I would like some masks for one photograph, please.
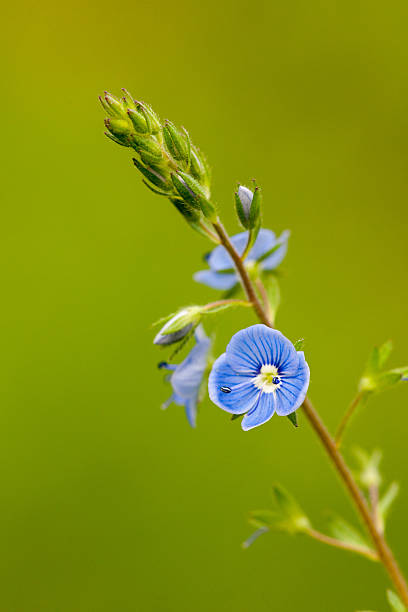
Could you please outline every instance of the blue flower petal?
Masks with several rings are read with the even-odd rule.
[[[203,376],[207,366],[207,356],[210,345],[210,340],[205,334],[201,325],[195,331],[196,344],[191,350],[183,362],[179,364],[171,377],[171,384],[176,395],[181,398],[187,399],[196,398],[200,387]]]
[[[197,405],[195,401],[191,400],[188,400],[185,404],[185,412],[189,423],[191,427],[195,428],[196,426],[197,409]]]
[[[247,431],[253,428],[261,425],[268,421],[273,416],[275,409],[275,398],[274,393],[261,393],[258,401],[254,408],[251,409],[244,417],[241,424],[244,431]]]
[[[279,416],[286,416],[299,408],[305,399],[310,379],[310,371],[303,352],[298,352],[298,371],[294,376],[282,377],[282,381],[281,385],[276,391],[276,411]]]
[[[247,257],[248,260],[257,260],[274,247],[276,243],[276,237],[275,233],[271,230],[265,229],[261,229],[259,232],[255,242]]]
[[[237,414],[243,414],[252,408],[257,401],[259,395],[259,391],[253,383],[250,376],[242,376],[233,371],[229,364],[225,352],[215,361],[209,378],[208,389],[210,398],[216,405],[230,413]],[[223,392],[221,388],[226,388],[232,390],[229,392]]]
[[[285,230],[277,240],[283,244],[267,258],[261,262],[261,267],[265,270],[272,270],[278,267],[284,258],[287,252],[288,245],[288,241],[290,234],[289,230]],[[274,244],[265,251],[270,250]]]
[[[207,263],[213,271],[220,271],[234,268],[233,261],[223,245],[218,245],[211,253],[208,258]],[[233,245],[240,255],[243,253],[248,240],[248,231],[236,235],[230,238]]]
[[[214,289],[223,291],[227,291],[231,289],[237,284],[238,278],[235,273],[233,274],[223,274],[215,272],[211,270],[203,270],[194,274],[193,278],[197,282],[204,284]]]
[[[267,364],[274,365],[278,368],[279,373],[283,372],[287,375],[294,374],[298,371],[298,359],[296,351],[292,343],[278,331],[270,328],[262,324],[258,324],[242,330],[233,336],[226,350],[227,359],[232,369],[241,374],[256,376],[262,366]]]

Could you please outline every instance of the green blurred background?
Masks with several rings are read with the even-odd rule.
[[[329,427],[334,428],[351,397],[370,348],[390,337],[396,342],[392,365],[407,364],[407,268],[408,54],[406,2],[227,1],[187,2],[23,2],[3,8],[2,135],[2,283],[0,475],[1,610],[5,612],[250,611],[350,611],[361,609],[385,610],[386,578],[380,566],[305,539],[276,534],[265,536],[245,553],[239,546],[251,531],[246,522],[246,511],[269,505],[271,483],[278,480],[291,490],[320,528],[331,508],[354,521],[353,510],[306,421],[296,432],[284,418],[247,433],[207,400],[202,406],[197,430],[190,430],[181,408],[158,409],[170,392],[155,364],[166,356],[152,345],[151,322],[183,305],[203,302],[218,294],[191,282],[209,245],[190,230],[169,203],[146,190],[132,165],[130,153],[103,137],[103,113],[96,98],[105,88],[117,94],[122,86],[153,105],[160,115],[186,126],[213,165],[213,192],[231,232],[238,231],[232,207],[234,183],[256,177],[265,190],[265,224],[275,230],[292,229],[290,249],[283,267],[283,305],[277,324],[292,339],[304,336],[312,375],[310,394]],[[355,421],[344,445],[348,453],[356,441],[366,448],[383,447],[385,476],[399,480],[403,487],[389,526],[389,538],[403,566],[408,570],[408,476],[407,471],[408,387],[377,398]],[[220,353],[233,332],[255,319],[243,312],[219,317],[217,349]]]

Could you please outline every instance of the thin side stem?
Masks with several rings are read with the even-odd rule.
[[[337,446],[340,447],[343,435],[346,428],[357,407],[360,402],[362,398],[362,394],[358,393],[353,400],[344,415],[339,425],[335,435],[335,438]]]
[[[202,307],[202,310],[210,310],[214,308],[221,307],[225,305],[233,305],[247,307],[252,307],[252,303],[248,301],[244,300],[234,299],[222,299],[224,300],[220,300],[208,303]]]
[[[302,406],[303,410],[312,427],[319,438],[334,466],[345,485],[372,539],[381,561],[388,573],[391,580],[399,594],[404,604],[408,607],[408,586],[395,558],[383,535],[378,529],[370,509],[342,455],[339,450],[335,440],[330,434],[320,417],[314,408],[309,398],[306,398]],[[272,323],[259,300],[251,280],[239,255],[235,250],[226,232],[221,223],[217,221],[213,225],[222,243],[230,255],[235,265],[248,298],[261,322],[273,328]]]
[[[354,552],[363,556],[373,561],[379,561],[379,557],[376,551],[366,547],[360,546],[345,542],[329,536],[311,528],[305,532],[305,533],[316,540],[334,547],[349,551]]]

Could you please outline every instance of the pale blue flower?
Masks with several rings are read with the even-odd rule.
[[[215,361],[210,375],[208,388],[211,400],[222,409],[233,414],[245,414],[242,423],[242,429],[248,430],[260,425],[269,420],[275,412],[280,416],[286,416],[298,409],[304,401],[309,384],[310,373],[303,352],[297,352],[292,343],[278,331],[261,324],[257,324],[246,329],[241,330],[232,337],[224,353]]]
[[[286,255],[288,240],[290,233],[286,229],[278,239],[273,231],[266,229],[261,229],[253,246],[245,259],[245,265],[249,267],[257,262],[262,270],[273,270],[280,264]],[[207,259],[208,264],[210,269],[200,271],[194,274],[194,280],[215,289],[225,291],[232,289],[239,281],[231,257],[223,246],[219,244],[210,254]],[[231,238],[232,244],[240,255],[244,252],[248,238],[248,231],[236,235]]]
[[[211,343],[200,324],[196,329],[194,333],[196,343],[183,362],[177,365],[169,364],[165,362],[160,362],[159,367],[172,371],[169,380],[173,389],[173,393],[169,399],[162,405],[163,409],[167,408],[172,402],[180,406],[184,406],[187,418],[192,427],[196,427],[197,404],[199,400],[199,393],[203,378],[207,367],[209,350]]]

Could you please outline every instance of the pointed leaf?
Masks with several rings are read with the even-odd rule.
[[[297,415],[296,411],[293,412],[287,415],[287,417],[294,427],[298,428]]]
[[[386,491],[381,497],[378,504],[378,512],[381,520],[382,526],[382,530],[384,531],[386,520],[390,509],[393,503],[397,497],[399,492],[399,484],[396,482],[392,482]]]
[[[330,521],[328,526],[332,536],[341,541],[347,543],[361,547],[370,548],[369,544],[365,538],[355,527],[351,525],[345,520],[341,517],[337,516],[333,516]]]

